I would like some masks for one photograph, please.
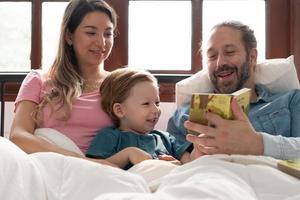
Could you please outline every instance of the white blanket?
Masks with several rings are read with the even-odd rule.
[[[206,156],[198,159],[193,162],[178,167],[163,161],[150,160],[133,167],[129,172],[107,166],[103,166],[92,162],[76,158],[64,156],[53,153],[37,153],[28,155],[8,140],[0,137],[0,199],[11,200],[47,200],[72,200],[107,199],[111,200],[116,199],[120,200],[137,199],[183,199],[187,200],[191,199],[220,199],[224,200],[241,199],[252,199],[293,200],[300,199],[300,182],[299,180],[281,172],[272,166],[272,162],[256,162],[253,156],[249,158],[242,156],[233,157],[223,156]],[[243,161],[240,163],[235,163],[238,161]]]

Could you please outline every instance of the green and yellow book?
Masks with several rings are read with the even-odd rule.
[[[247,115],[248,114],[250,103],[251,89],[247,88],[243,88],[231,94],[206,93],[193,93],[191,99],[191,105],[189,115],[189,119],[190,121],[206,125],[208,125],[208,122],[204,115],[207,112],[211,112],[215,113],[219,115],[225,119],[233,119],[233,114],[231,108],[231,102],[234,97]],[[189,131],[189,133],[197,135],[200,133]]]
[[[282,171],[292,176],[296,177],[300,179],[300,159],[294,159],[292,160],[282,160],[277,163],[277,168]]]

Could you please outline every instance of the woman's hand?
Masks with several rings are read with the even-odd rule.
[[[235,119],[233,120],[226,120],[215,114],[211,113],[207,113],[206,117],[210,124],[214,126],[207,126],[187,121],[184,124],[187,129],[200,133],[200,135],[196,136],[189,134],[187,136],[187,140],[192,143],[204,154],[240,154],[263,155],[263,143],[262,136],[255,131],[244,112],[239,106],[235,100],[232,100],[231,106]]]

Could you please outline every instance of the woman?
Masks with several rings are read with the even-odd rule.
[[[108,72],[104,70],[104,62],[108,57],[113,46],[114,32],[116,25],[116,13],[108,4],[101,0],[71,0],[65,11],[62,23],[58,50],[56,58],[50,70],[45,74],[35,71],[29,73],[23,82],[15,102],[15,116],[11,128],[10,139],[27,153],[42,152],[54,152],[66,155],[86,158],[81,155],[48,142],[38,137],[33,134],[36,128],[52,128],[57,130],[75,142],[82,152],[84,153],[89,145],[97,130],[111,124],[111,121],[102,109],[99,102],[100,101],[99,88],[103,79],[107,76]],[[100,163],[111,164],[103,160],[89,159]]]

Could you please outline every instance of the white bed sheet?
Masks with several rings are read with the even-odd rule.
[[[300,181],[295,178],[281,172],[273,167],[273,161],[262,157],[230,156],[206,156],[198,159],[193,162],[178,167],[162,161],[149,160],[141,163],[128,171],[117,169],[76,158],[64,156],[53,153],[37,153],[28,155],[21,150],[7,139],[0,138],[0,198],[7,200],[40,200],[47,199],[72,200],[107,199],[112,200],[151,199],[215,199],[230,200],[234,199],[293,200],[300,199]]]

